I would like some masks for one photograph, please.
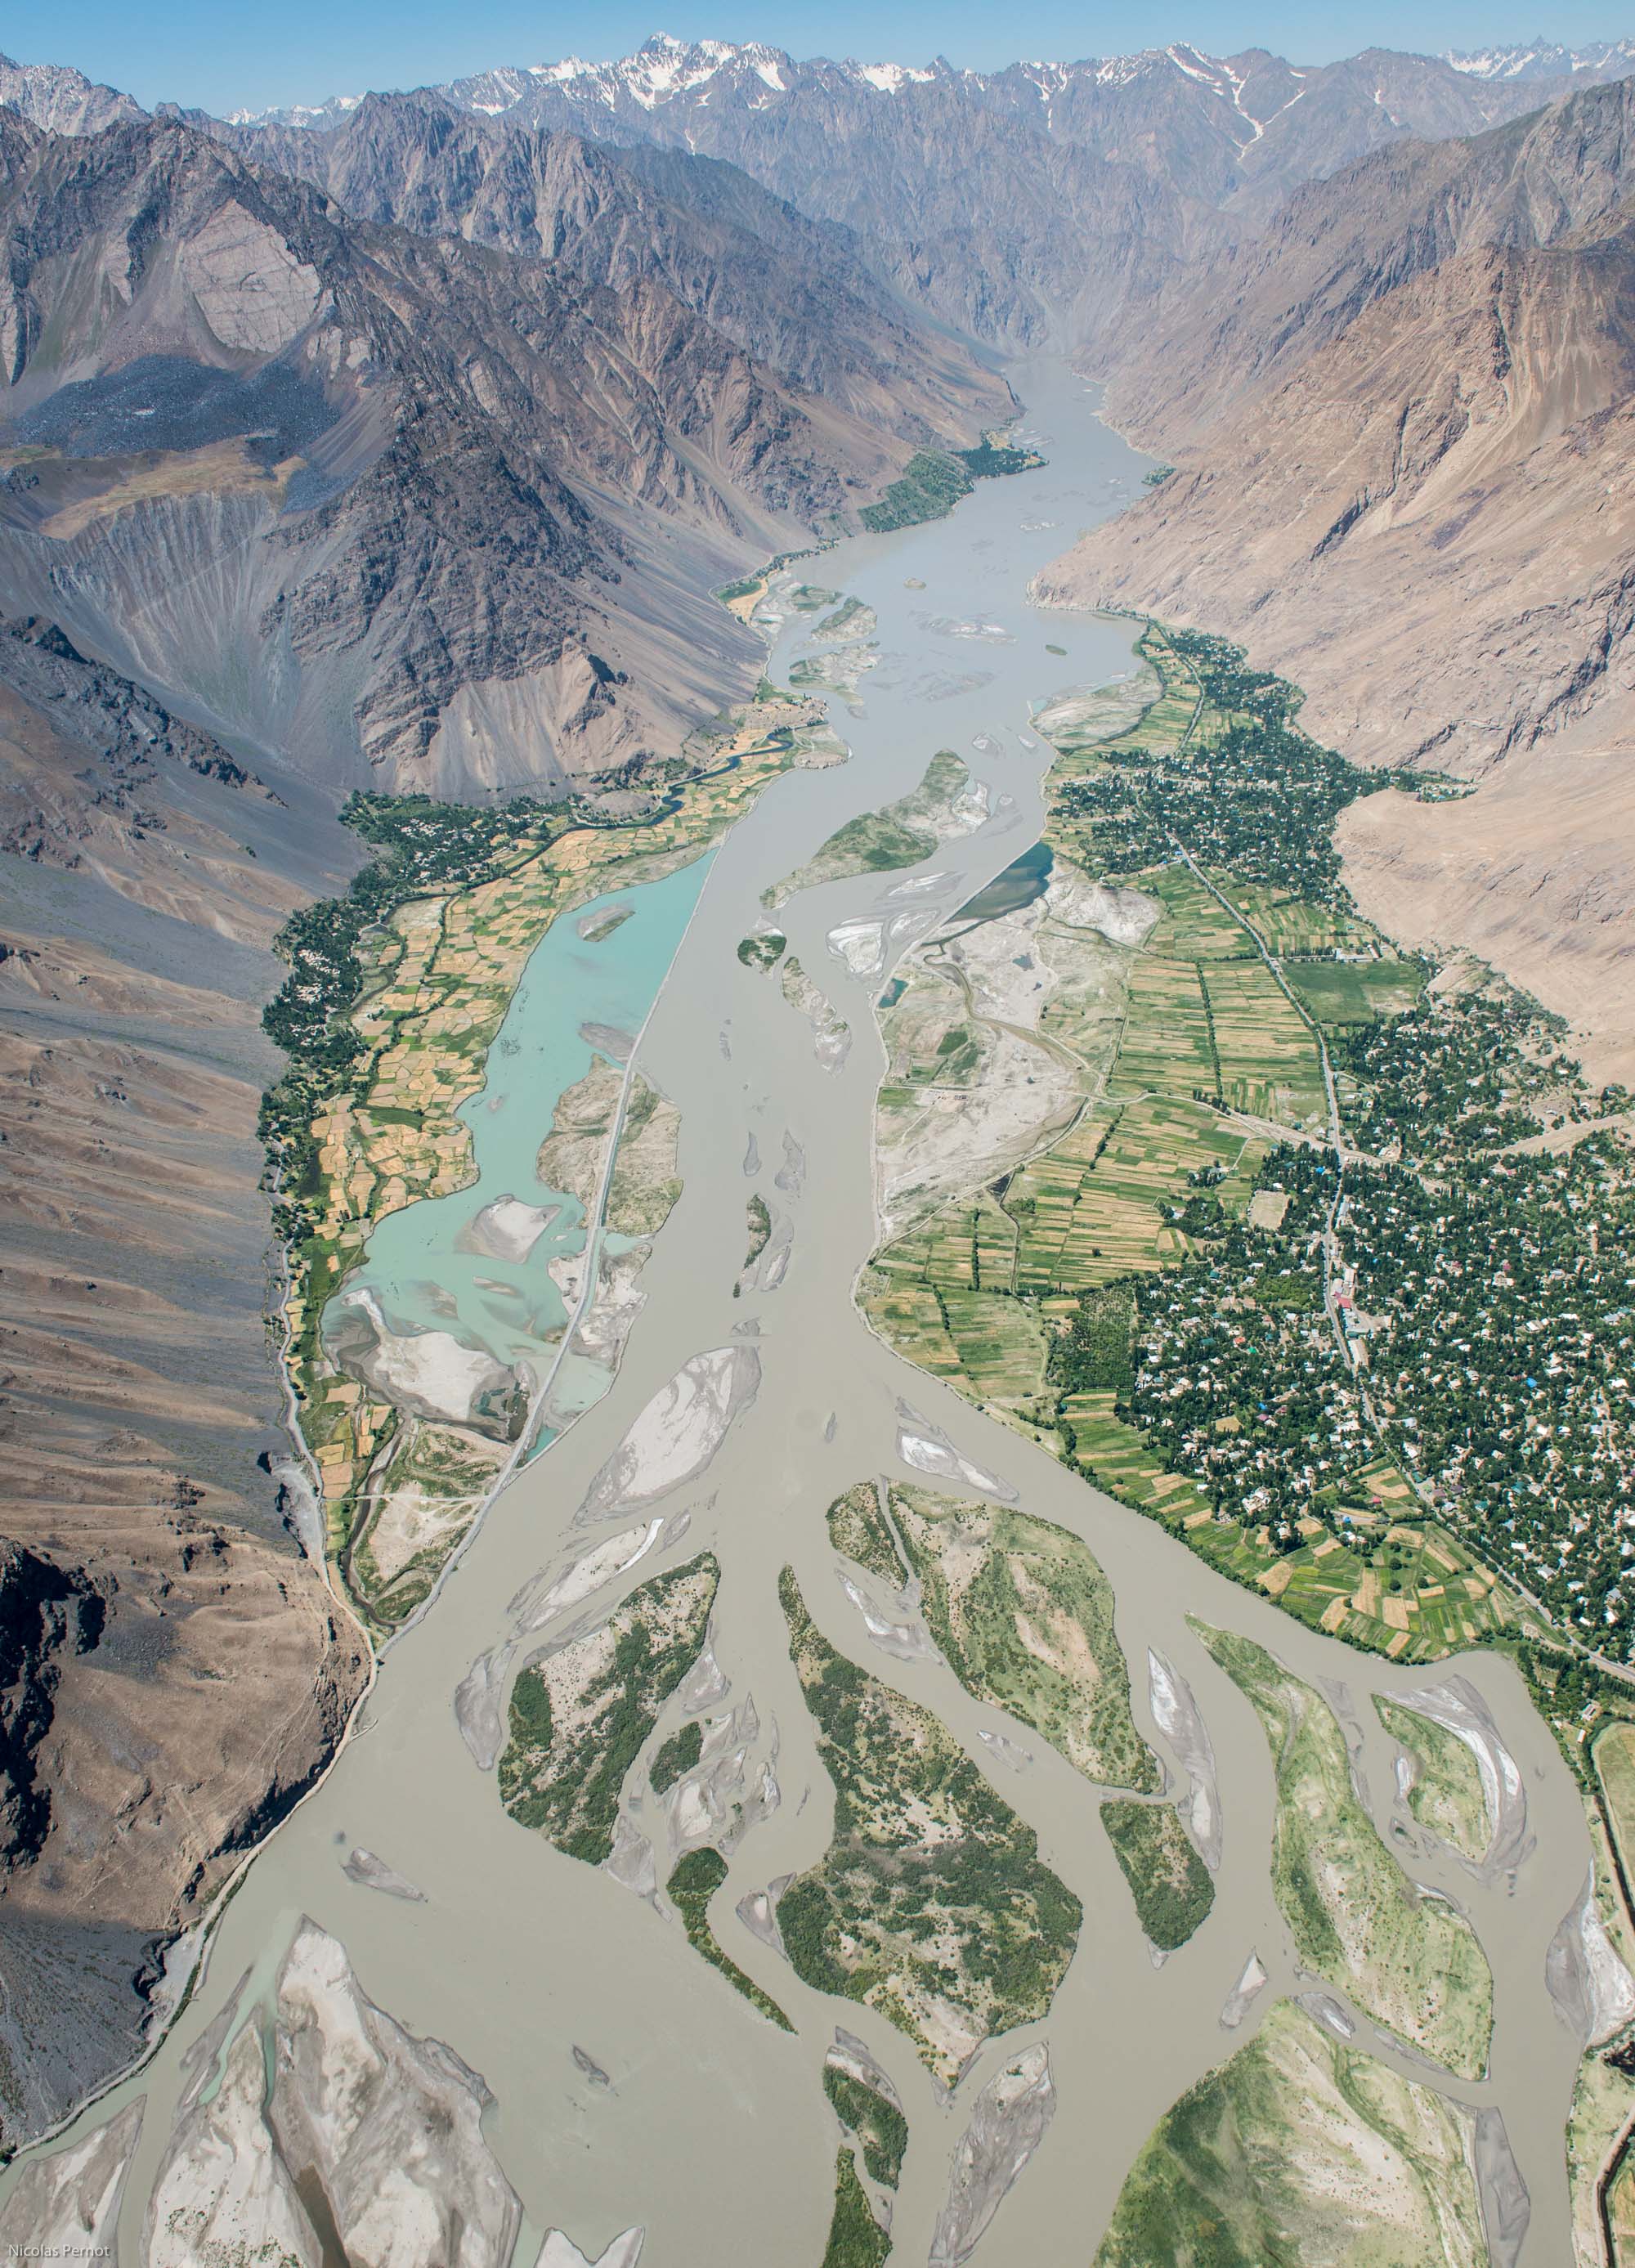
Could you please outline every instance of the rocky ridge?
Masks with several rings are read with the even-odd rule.
[[[846,409],[784,384],[645,271],[605,284],[536,258],[354,220],[318,189],[251,165],[211,138],[170,122],[120,125],[88,139],[42,136],[0,111],[0,211],[12,249],[0,306],[0,441],[11,441],[0,502],[0,584],[17,611],[50,611],[82,646],[204,705],[216,727],[291,747],[321,777],[454,792],[545,784],[674,750],[689,729],[751,684],[759,647],[709,594],[745,563],[847,516],[902,468],[910,446]],[[967,435],[1010,405],[1006,389],[964,360]],[[107,297],[81,295],[73,279],[93,270],[122,280]]]
[[[255,162],[316,184],[351,215],[430,236],[453,236],[534,259],[586,284],[623,291],[654,281],[784,383],[919,443],[962,439],[976,417],[999,414],[1004,395],[958,345],[912,319],[867,267],[850,231],[811,219],[733,166],[656,144],[619,149],[576,134],[511,128],[426,92],[365,97],[330,128],[203,126]]]

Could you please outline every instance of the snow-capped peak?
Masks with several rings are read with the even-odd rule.
[[[251,127],[276,125],[302,129],[322,129],[357,108],[365,98],[359,94],[335,96],[316,106],[294,105],[254,110],[240,108],[228,113],[225,123]]]
[[[843,67],[850,75],[881,92],[892,94],[899,93],[907,85],[930,82],[936,77],[930,68],[905,66],[889,63],[867,64],[849,61]]]
[[[1527,43],[1469,51],[1449,51],[1440,58],[1461,73],[1491,81],[1588,76],[1602,80],[1635,75],[1635,40],[1600,42],[1573,50],[1537,34]]]

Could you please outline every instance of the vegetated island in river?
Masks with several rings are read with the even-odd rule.
[[[682,760],[659,768],[637,815],[616,821],[579,798],[549,806],[524,798],[488,812],[409,796],[354,795],[342,815],[378,852],[342,896],[295,915],[278,941],[291,974],[265,1013],[266,1028],[290,1059],[261,1110],[276,1229],[287,1256],[283,1346],[303,1440],[320,1481],[322,1547],[369,1629],[386,1635],[422,1602],[472,1521],[527,1421],[526,1386],[483,1396],[453,1422],[433,1421],[334,1354],[320,1325],[379,1219],[424,1197],[452,1194],[472,1178],[470,1134],[455,1112],[482,1084],[487,1057],[528,958],[554,921],[608,890],[657,879],[701,854],[783,770],[837,755],[821,706],[764,685],[757,700],[698,736]],[[415,1550],[377,1559],[370,1543],[401,1498]]]
[[[950,453],[919,451],[911,458],[902,476],[886,489],[879,503],[863,507],[859,517],[870,533],[883,533],[945,517],[980,479],[1002,476],[1042,467],[1046,460],[1034,450],[1006,446],[990,434],[979,448]]]

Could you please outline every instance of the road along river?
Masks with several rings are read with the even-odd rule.
[[[853,977],[826,943],[836,925],[920,905],[950,914],[1037,840],[1044,750],[1027,722],[1049,695],[1130,672],[1127,626],[1035,612],[1023,595],[1031,575],[1132,492],[1145,465],[1094,419],[1086,389],[1060,365],[1040,364],[1014,377],[1047,469],[983,484],[944,522],[844,544],[805,565],[877,615],[878,664],[831,707],[850,763],[780,777],[716,852],[640,1044],[639,1068],[680,1110],[681,1195],[644,1270],[646,1294],[613,1390],[511,1481],[426,1616],[389,1648],[361,1721],[332,1773],[258,1857],[219,1925],[203,1980],[154,2060],[83,2117],[70,2143],[140,2096],[146,2105],[119,2224],[120,2258],[145,2261],[144,2215],[200,2042],[239,1987],[239,2016],[269,1988],[304,1915],[345,1944],[364,1992],[411,2033],[446,2043],[494,2093],[482,2128],[525,2212],[515,2259],[531,2268],[546,2231],[562,2228],[593,2260],[624,2229],[645,2228],[644,2268],[754,2268],[820,2260],[833,2198],[836,2133],[820,2085],[836,2022],[861,2036],[901,2092],[911,2135],[892,2233],[895,2259],[925,2261],[973,2097],[1023,2044],[1048,2040],[1057,2114],[976,2255],[979,2263],[1089,2261],[1141,2144],[1177,2095],[1249,2035],[1279,1993],[1305,1987],[1269,1875],[1275,1793],[1267,1742],[1249,1704],[1205,1653],[1188,1617],[1249,1634],[1312,1684],[1349,1689],[1357,1776],[1382,1828],[1390,1815],[1393,1750],[1367,1698],[1445,1683],[1450,1668],[1408,1672],[1308,1632],[884,1349],[853,1306],[853,1283],[875,1240],[870,1120],[883,1061],[871,1009],[885,976]],[[759,1384],[705,1471],[641,1507],[668,1523],[638,1571],[608,1581],[596,1605],[708,1547],[722,1566],[711,1638],[729,1708],[754,1696],[755,1757],[772,1763],[781,1801],[737,1846],[711,1918],[726,1951],[791,2016],[795,2032],[776,2030],[689,1948],[674,1916],[512,1822],[455,1719],[456,1689],[512,1631],[517,1595],[611,1532],[573,1523],[593,1480],[650,1398],[703,1351],[752,1347]],[[1086,1537],[1113,1582],[1138,1725],[1180,1784],[1185,1771],[1148,1704],[1149,1647],[1191,1685],[1214,1749],[1223,1843],[1213,1912],[1187,1946],[1155,1967],[1086,1783],[1035,1734],[968,1697],[939,1660],[887,1657],[838,1585],[823,1512],[851,1484],[877,1474],[913,1478],[901,1454],[904,1403],[1035,1513]],[[828,1843],[834,1800],[788,1653],[777,1579],[787,1562],[821,1630],[839,1650],[936,1712],[1039,1836],[1042,1856],[1084,1902],[1080,1948],[1046,2021],[988,2043],[951,2101],[941,2098],[907,2039],[871,2009],[814,1992],[733,1916],[739,1898],[814,1863]],[[1489,2225],[1493,2259],[1553,2268],[1569,2255],[1563,2136],[1580,2046],[1546,1994],[1545,1949],[1584,1885],[1590,1850],[1572,1781],[1508,1666],[1479,1654],[1460,1661],[1519,1767],[1528,1809],[1524,1853],[1498,1879],[1479,1879],[1423,1840],[1404,1865],[1469,1915],[1494,1972],[1496,2022],[1490,2076],[1465,2083],[1403,2057],[1359,2019],[1356,2043],[1456,2100],[1500,2111],[1532,2213],[1520,2245]],[[778,915],[793,952],[852,1032],[838,1071],[818,1060],[810,1024],[735,949],[761,916],[760,897],[846,821],[909,792],[945,747],[990,788],[991,816],[911,873],[839,880],[794,895]],[[789,1226],[789,1261],[776,1290],[735,1294],[752,1194]],[[421,1899],[384,1896],[342,1870],[360,1846],[418,1888]],[[1239,2031],[1219,2018],[1253,1950],[1270,1975]],[[786,623],[769,673],[781,681],[812,628],[810,615]],[[551,1027],[570,1035],[595,1009],[551,999]],[[982,1734],[1006,1734],[1033,1761],[1011,1770]],[[394,1268],[414,1233],[416,1207],[393,1223]]]

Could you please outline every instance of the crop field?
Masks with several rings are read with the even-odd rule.
[[[1366,952],[1378,946],[1379,934],[1371,925],[1340,908],[1316,903],[1289,893],[1242,879],[1223,869],[1211,871],[1210,878],[1234,907],[1245,916],[1270,951],[1280,957],[1340,952]]]
[[[1101,1487],[1121,1501],[1189,1525],[1210,1517],[1208,1500],[1188,1476],[1170,1473],[1145,1446],[1143,1435],[1115,1416],[1116,1394],[1110,1388],[1069,1395],[1063,1400],[1061,1419],[1073,1437],[1073,1454]]]
[[[1284,974],[1316,1020],[1326,1026],[1366,1024],[1410,1008],[1423,990],[1424,972],[1417,961],[1387,957],[1362,961],[1291,961],[1285,965]]]
[[[1101,1388],[1063,1396],[1058,1420],[1072,1437],[1072,1455],[1108,1494],[1181,1526],[1191,1548],[1223,1574],[1266,1594],[1306,1625],[1410,1662],[1437,1660],[1514,1624],[1515,1607],[1499,1585],[1448,1534],[1433,1525],[1389,1525],[1363,1482],[1408,1487],[1383,1461],[1351,1477],[1342,1493],[1374,1503],[1374,1513],[1359,1512],[1344,1543],[1311,1520],[1298,1548],[1289,1551],[1275,1548],[1268,1528],[1215,1519],[1206,1496],[1189,1476],[1169,1471],[1139,1431],[1116,1417],[1115,1390]],[[1635,1830],[1635,1765],[1631,1763],[1631,1821]]]
[[[1079,1290],[1133,1270],[1149,1271],[1182,1256],[1190,1248],[1185,1233],[1166,1214],[1184,1196],[1187,1174],[1216,1167],[1226,1175],[1215,1192],[1224,1203],[1245,1204],[1263,1149],[1221,1124],[1209,1109],[1188,1100],[1157,1097],[1131,1103],[1115,1115],[1088,1114],[1064,1141],[1022,1169],[1010,1184],[1005,1203],[1023,1226],[1016,1267],[1016,1288],[1020,1291]]]
[[[978,1400],[1013,1404],[1037,1397],[1044,1391],[1046,1349],[1042,1326],[1031,1307],[1011,1294],[949,1289],[941,1293],[942,1311],[961,1365]]]
[[[1313,1035],[1265,965],[1257,959],[1212,964],[1199,974],[1209,1005],[1221,1096],[1227,1107],[1281,1123],[1297,1124],[1322,1114],[1324,1099],[1320,1056]]]
[[[861,1294],[865,1314],[887,1344],[928,1373],[960,1386],[963,1381],[960,1352],[948,1332],[938,1290],[922,1278],[904,1280],[889,1265],[905,1248],[893,1246],[865,1275]]]
[[[1139,877],[1139,887],[1163,905],[1164,916],[1149,941],[1153,949],[1173,957],[1189,960],[1240,960],[1252,950],[1241,927],[1184,863],[1178,863]]]
[[[1196,962],[1152,954],[1138,960],[1131,972],[1123,1036],[1108,1088],[1117,1095],[1138,1096],[1154,1092],[1188,1096],[1197,1091],[1216,1093],[1218,1078],[1209,1005]]]
[[[1314,1521],[1301,1547],[1291,1552],[1278,1551],[1267,1529],[1212,1520],[1200,1524],[1189,1539],[1202,1557],[1234,1579],[1262,1589],[1302,1622],[1390,1657],[1412,1662],[1435,1660],[1491,1636],[1514,1621],[1514,1609],[1501,1587],[1444,1532],[1434,1528],[1392,1526],[1378,1543],[1354,1529],[1355,1542],[1341,1543]]]

